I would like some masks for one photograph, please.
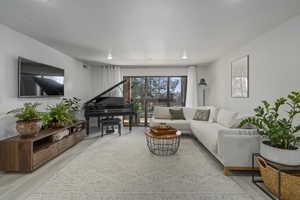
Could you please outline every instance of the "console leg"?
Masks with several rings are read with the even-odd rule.
[[[131,114],[129,117],[129,130],[131,133],[132,129],[132,118],[133,118]]]
[[[90,124],[89,117],[86,117],[86,135],[89,136],[90,130],[89,131],[90,127]]]

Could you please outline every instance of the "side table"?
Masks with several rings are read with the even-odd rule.
[[[264,182],[263,181],[260,173],[258,174],[252,174],[252,181],[254,185],[255,185],[268,196],[273,200],[282,200],[282,173],[287,173],[300,172],[300,166],[287,166],[276,163],[273,162],[266,159],[258,153],[254,153],[252,156],[252,167],[255,167],[256,162],[256,158],[260,158],[264,159],[265,162],[274,169],[277,170],[278,184],[278,190],[277,188],[278,193],[278,197],[277,197],[270,192],[264,185],[263,187]],[[297,198],[292,200],[299,200],[300,198],[300,197],[294,197]]]

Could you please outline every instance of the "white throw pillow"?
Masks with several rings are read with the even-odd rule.
[[[192,120],[194,115],[196,111],[196,109],[195,108],[187,107],[183,107],[183,112],[186,120]]]
[[[210,114],[208,122],[213,123],[213,122],[217,122],[217,119],[218,113],[220,109],[213,106],[211,106],[209,107],[210,111]]]
[[[219,113],[218,111],[217,122],[220,124],[226,127],[231,128],[236,124],[236,121],[238,114],[237,112],[234,112],[223,109],[220,109]]]
[[[165,107],[155,106],[154,109],[154,115],[156,119],[171,119],[171,116],[169,110],[170,108],[169,107]]]

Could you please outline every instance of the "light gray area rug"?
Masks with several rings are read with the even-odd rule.
[[[36,188],[27,196],[26,200],[151,200],[250,200],[254,199],[235,182],[229,177],[224,176],[219,164],[202,148],[191,138],[183,138],[178,152],[176,155],[168,157],[156,157],[148,151],[143,133],[133,133],[121,137],[113,136],[108,136],[100,139],[53,176],[45,183]]]

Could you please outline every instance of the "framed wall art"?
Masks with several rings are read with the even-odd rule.
[[[249,55],[242,57],[231,62],[231,97],[234,98],[248,98],[249,96]]]

